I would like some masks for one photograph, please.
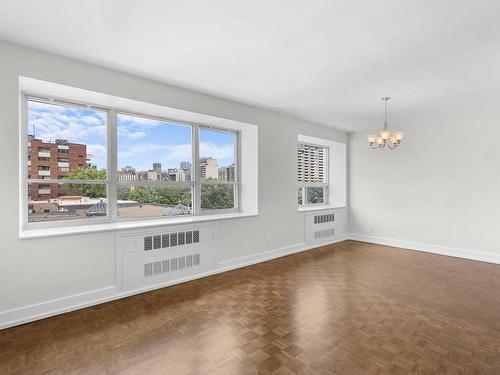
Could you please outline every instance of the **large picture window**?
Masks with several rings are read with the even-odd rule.
[[[329,188],[328,183],[328,148],[323,146],[299,142],[297,148],[297,170],[298,192],[298,202],[299,206],[325,204],[329,204],[328,195]]]
[[[204,124],[184,123],[151,116],[128,113],[120,110],[25,95],[25,148],[23,163],[26,173],[24,196],[27,224],[38,226],[50,222],[51,226],[64,225],[70,220],[74,223],[107,222],[127,220],[150,219],[238,211],[239,176],[238,152],[239,132],[232,130],[213,128]]]

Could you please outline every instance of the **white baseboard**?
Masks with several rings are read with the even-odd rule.
[[[0,312],[0,329],[4,329],[9,327],[26,323],[32,321],[41,319],[86,307],[107,301],[115,295],[117,288],[113,286],[103,288],[94,290],[65,297],[50,300],[35,304]]]
[[[124,292],[119,290],[115,285],[86,292],[34,304],[0,312],[0,330],[14,326],[80,309],[145,292],[177,284],[247,266],[267,261],[281,257],[343,241],[349,238],[344,235],[338,235],[334,240],[327,242],[310,244],[300,243],[277,249],[270,250],[231,260],[223,261],[219,263],[216,269],[202,272],[198,274],[180,279],[168,282]]]
[[[248,266],[285,256],[333,244],[344,241],[348,238],[344,235],[338,235],[334,240],[326,242],[312,244],[300,243],[277,249],[266,251],[235,259],[219,262],[218,269],[219,272],[225,272],[230,270]]]
[[[429,244],[388,238],[351,233],[346,236],[352,240],[400,248],[448,256],[491,263],[500,264],[500,255],[469,250]]]

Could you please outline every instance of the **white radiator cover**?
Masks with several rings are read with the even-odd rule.
[[[207,223],[193,224],[176,226],[160,227],[149,230],[133,230],[120,232],[117,239],[118,263],[117,276],[120,289],[125,290],[130,290],[168,283],[191,276],[215,270],[217,262],[217,254],[215,246],[215,223]]]
[[[336,225],[335,220],[335,214],[333,208],[328,210],[309,211],[305,213],[305,242],[309,244],[319,244],[329,242],[335,239],[336,232],[335,229]]]

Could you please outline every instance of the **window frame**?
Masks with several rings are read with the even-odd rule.
[[[330,185],[329,161],[330,155],[330,147],[323,145],[301,141],[297,141],[297,153],[299,145],[304,145],[323,148],[325,150],[324,161],[324,173],[325,175],[324,180],[327,182],[306,182],[298,181],[298,163],[296,173],[297,173],[297,187],[296,191],[302,190],[302,203],[298,203],[298,195],[297,198],[297,204],[299,208],[303,208],[321,206],[329,205],[330,203],[329,195]],[[323,202],[313,203],[307,203],[307,188],[323,188]],[[296,157],[298,156],[296,153]]]
[[[197,156],[196,181],[199,183],[197,191],[199,194],[196,200],[197,204],[196,207],[199,216],[210,215],[216,213],[229,213],[240,212],[240,190],[241,192],[240,183],[240,162],[239,164],[240,156],[240,132],[238,131],[221,128],[222,127],[203,125],[194,125],[197,126],[196,132],[197,136],[196,158]],[[235,181],[227,181],[211,180],[213,181],[202,180],[199,176],[200,173],[199,162],[200,157],[199,152],[200,129],[207,129],[213,131],[228,133],[232,133],[234,136],[234,157]],[[218,209],[209,209],[203,210],[201,207],[201,189],[202,185],[233,185],[234,208]]]
[[[183,218],[241,212],[239,203],[241,198],[240,159],[240,141],[241,135],[239,130],[222,128],[205,123],[180,121],[175,119],[132,111],[117,107],[97,105],[86,102],[64,99],[52,96],[45,96],[31,93],[27,91],[20,91],[20,97],[20,154],[21,209],[20,218],[22,230],[50,228],[57,228],[69,226],[95,225],[99,224],[150,221],[169,219],[182,221]],[[98,180],[40,179],[28,179],[28,105],[28,101],[32,101],[68,107],[85,108],[106,113],[106,147],[106,164],[107,174],[105,180]],[[191,181],[118,181],[117,172],[118,168],[117,161],[118,140],[117,133],[117,118],[118,114],[149,119],[191,127],[192,155],[192,162]],[[29,222],[28,205],[28,187],[30,183],[43,184],[62,184],[66,183],[97,184],[106,185],[106,193],[107,211],[106,216],[82,219]],[[210,181],[209,184],[228,185],[233,185],[234,191],[234,208],[222,209],[201,210],[201,185],[205,183],[199,177],[199,135],[202,128],[233,133],[235,138],[235,153],[234,157],[235,173],[235,182],[219,181]],[[118,207],[117,190],[119,186],[133,186],[190,186],[192,194],[192,213],[188,215],[157,217],[118,219]]]

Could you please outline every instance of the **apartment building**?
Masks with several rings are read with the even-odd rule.
[[[215,159],[210,157],[206,158],[200,158],[199,162],[200,172],[200,178],[209,178],[218,179],[218,168],[217,159]]]
[[[66,140],[58,139],[53,142],[46,142],[29,135],[28,140],[28,178],[33,179],[56,180],[65,178],[70,171],[79,168],[85,168],[87,161],[87,152],[85,144],[81,144],[71,143]],[[69,190],[55,184],[49,184],[34,183],[29,185],[28,194],[30,200],[43,200],[56,199],[61,196],[67,195]]]
[[[297,156],[298,181],[307,182],[323,182],[326,176],[326,165],[327,149],[323,147],[302,143],[298,143]]]
[[[234,164],[230,164],[232,165],[221,167],[219,168],[218,173],[218,179],[224,181],[235,181],[235,171]]]

